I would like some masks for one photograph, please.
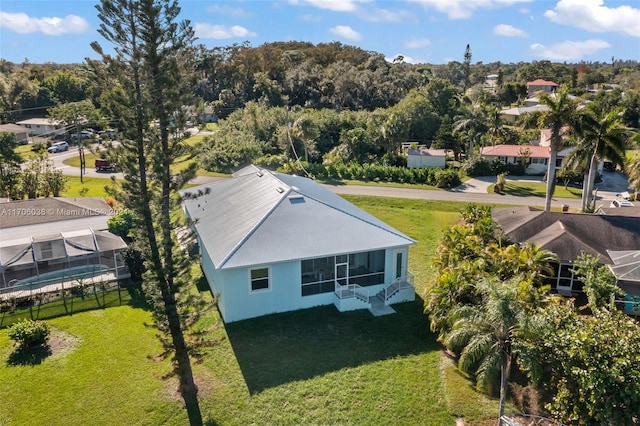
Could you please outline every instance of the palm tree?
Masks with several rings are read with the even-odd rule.
[[[626,169],[629,177],[629,187],[634,190],[634,199],[637,200],[638,198],[638,191],[640,191],[640,158],[637,158],[636,160],[627,165]]]
[[[466,149],[467,153],[467,158],[472,158],[474,154],[474,148],[476,140],[479,136],[487,131],[487,124],[486,109],[482,103],[477,101],[461,108],[460,115],[456,116],[454,120],[453,127],[454,131],[458,134],[465,134],[466,137],[469,144]]]
[[[563,138],[567,126],[573,128],[577,122],[577,102],[570,97],[567,86],[563,86],[554,96],[550,94],[544,93],[539,96],[540,103],[548,108],[546,111],[535,113],[534,118],[539,129],[551,129],[550,146],[550,151],[547,176],[547,182],[545,204],[545,211],[549,211],[551,206],[551,200],[555,187],[555,172],[557,155],[558,151],[562,149],[563,143]]]
[[[621,110],[617,109],[606,111],[595,104],[590,104],[587,109],[587,113],[582,115],[580,126],[575,130],[579,137],[576,150],[572,151],[567,161],[577,164],[587,165],[588,173],[584,179],[582,199],[582,210],[586,211],[592,194],[595,177],[599,161],[607,159],[615,165],[623,165],[625,160],[626,142],[626,130],[621,121]]]
[[[634,200],[638,200],[638,191],[640,191],[640,156],[638,156],[625,166],[625,170],[629,178],[629,187],[634,190]],[[640,147],[640,133],[634,133],[633,138],[636,142],[638,147]]]
[[[487,124],[487,134],[492,146],[495,146],[497,140],[504,136],[505,132],[504,123],[503,124],[502,114],[498,108],[493,108],[487,115],[488,119]]]
[[[461,350],[459,358],[459,368],[466,372],[475,373],[477,386],[481,388],[488,388],[500,377],[500,398],[499,419],[503,417],[508,382],[513,356],[513,343],[524,314],[523,306],[518,296],[518,284],[511,281],[504,282],[494,279],[480,282],[478,286],[484,297],[482,305],[467,305],[455,309],[455,321],[451,332],[446,336],[444,343],[451,350]]]

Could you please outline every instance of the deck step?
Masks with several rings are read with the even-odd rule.
[[[376,317],[386,315],[393,314],[397,312],[390,306],[382,304],[382,305],[374,304],[373,303],[369,309],[369,310],[372,314],[372,315]]]

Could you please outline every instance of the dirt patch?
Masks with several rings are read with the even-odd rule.
[[[72,335],[56,329],[52,329],[48,342],[48,346],[51,352],[51,359],[59,358],[65,356],[69,353],[76,349],[81,340],[77,337]]]
[[[74,350],[78,345],[81,339],[57,329],[52,329],[48,340],[47,344],[43,345],[16,347],[13,352],[9,354],[7,361],[7,365],[37,365],[42,363],[48,359],[55,359],[63,357]]]

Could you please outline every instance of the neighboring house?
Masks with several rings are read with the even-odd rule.
[[[0,124],[0,133],[9,133],[14,134],[19,144],[24,145],[28,143],[28,131],[24,127],[14,124]]]
[[[32,119],[23,120],[15,123],[27,130],[29,136],[52,136],[65,133],[65,130],[60,122],[53,121],[48,118],[30,118]]]
[[[583,252],[593,256],[597,256],[602,264],[608,265],[617,277],[623,289],[629,293],[629,297],[640,296],[640,283],[634,282],[629,285],[630,278],[636,277],[635,273],[630,276],[622,274],[628,270],[617,266],[628,265],[634,262],[633,256],[626,256],[627,252],[636,252],[640,250],[640,216],[625,216],[625,208],[618,209],[618,215],[597,215],[543,211],[527,207],[494,208],[491,215],[509,239],[515,243],[531,242],[540,248],[553,252],[559,257],[560,263],[555,266],[554,275],[551,280],[551,288],[566,297],[582,291],[583,285],[573,274],[573,262]]]
[[[446,150],[442,149],[413,148],[409,148],[407,152],[407,167],[411,168],[436,167],[445,168],[446,164]]]
[[[548,107],[544,105],[540,105],[536,104],[536,105],[509,108],[501,111],[502,118],[504,123],[508,125],[515,125],[523,114],[538,112],[543,112],[548,110]]]
[[[526,160],[525,169],[525,173],[529,175],[542,175],[546,173],[548,168],[549,154],[549,150],[548,146],[523,145],[505,145],[486,146],[481,149],[481,156],[485,158],[490,162],[499,160],[506,164],[521,164],[522,160]],[[560,164],[563,157],[559,157],[560,159],[558,164]]]
[[[555,93],[559,87],[556,83],[552,81],[548,81],[541,79],[537,79],[527,83],[527,93],[529,97],[533,96],[539,92],[550,93]]]
[[[625,303],[624,310],[631,314],[640,315],[640,250],[630,250],[626,251],[607,251],[614,264],[607,265],[612,273],[616,276],[618,285],[626,294],[627,303]]]
[[[332,304],[341,311],[369,308],[375,315],[393,312],[390,304],[414,299],[413,277],[408,271],[408,249],[415,241],[310,179],[273,172],[249,165],[234,174],[232,178],[220,180],[188,190],[203,192],[199,197],[185,200],[184,206],[187,216],[195,221],[194,229],[201,255],[202,268],[213,293],[219,296],[218,307],[226,323],[276,313]]]
[[[128,247],[121,238],[107,231],[107,222],[112,213],[111,207],[99,198],[44,198],[0,203],[0,300],[29,298],[36,295],[56,292],[83,284],[116,282],[130,276],[124,262],[123,251]]]

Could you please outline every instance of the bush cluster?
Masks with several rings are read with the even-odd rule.
[[[471,177],[484,176],[491,176],[503,173],[520,176],[525,174],[525,166],[521,164],[507,164],[500,160],[489,161],[485,158],[481,157],[475,157],[464,162],[462,166],[462,170],[466,175]]]
[[[50,330],[48,326],[44,321],[32,320],[26,320],[26,319],[13,324],[9,329],[8,334],[9,338],[17,343],[19,347],[25,347],[41,345],[46,343],[50,333]]]
[[[461,180],[457,171],[453,169],[429,168],[411,168],[396,166],[373,164],[360,164],[356,163],[342,164],[334,164],[326,166],[321,164],[303,163],[304,171],[298,164],[287,164],[278,169],[284,173],[303,174],[305,171],[316,178],[325,179],[340,179],[373,182],[386,182],[430,185],[440,188],[451,188],[461,184]]]

